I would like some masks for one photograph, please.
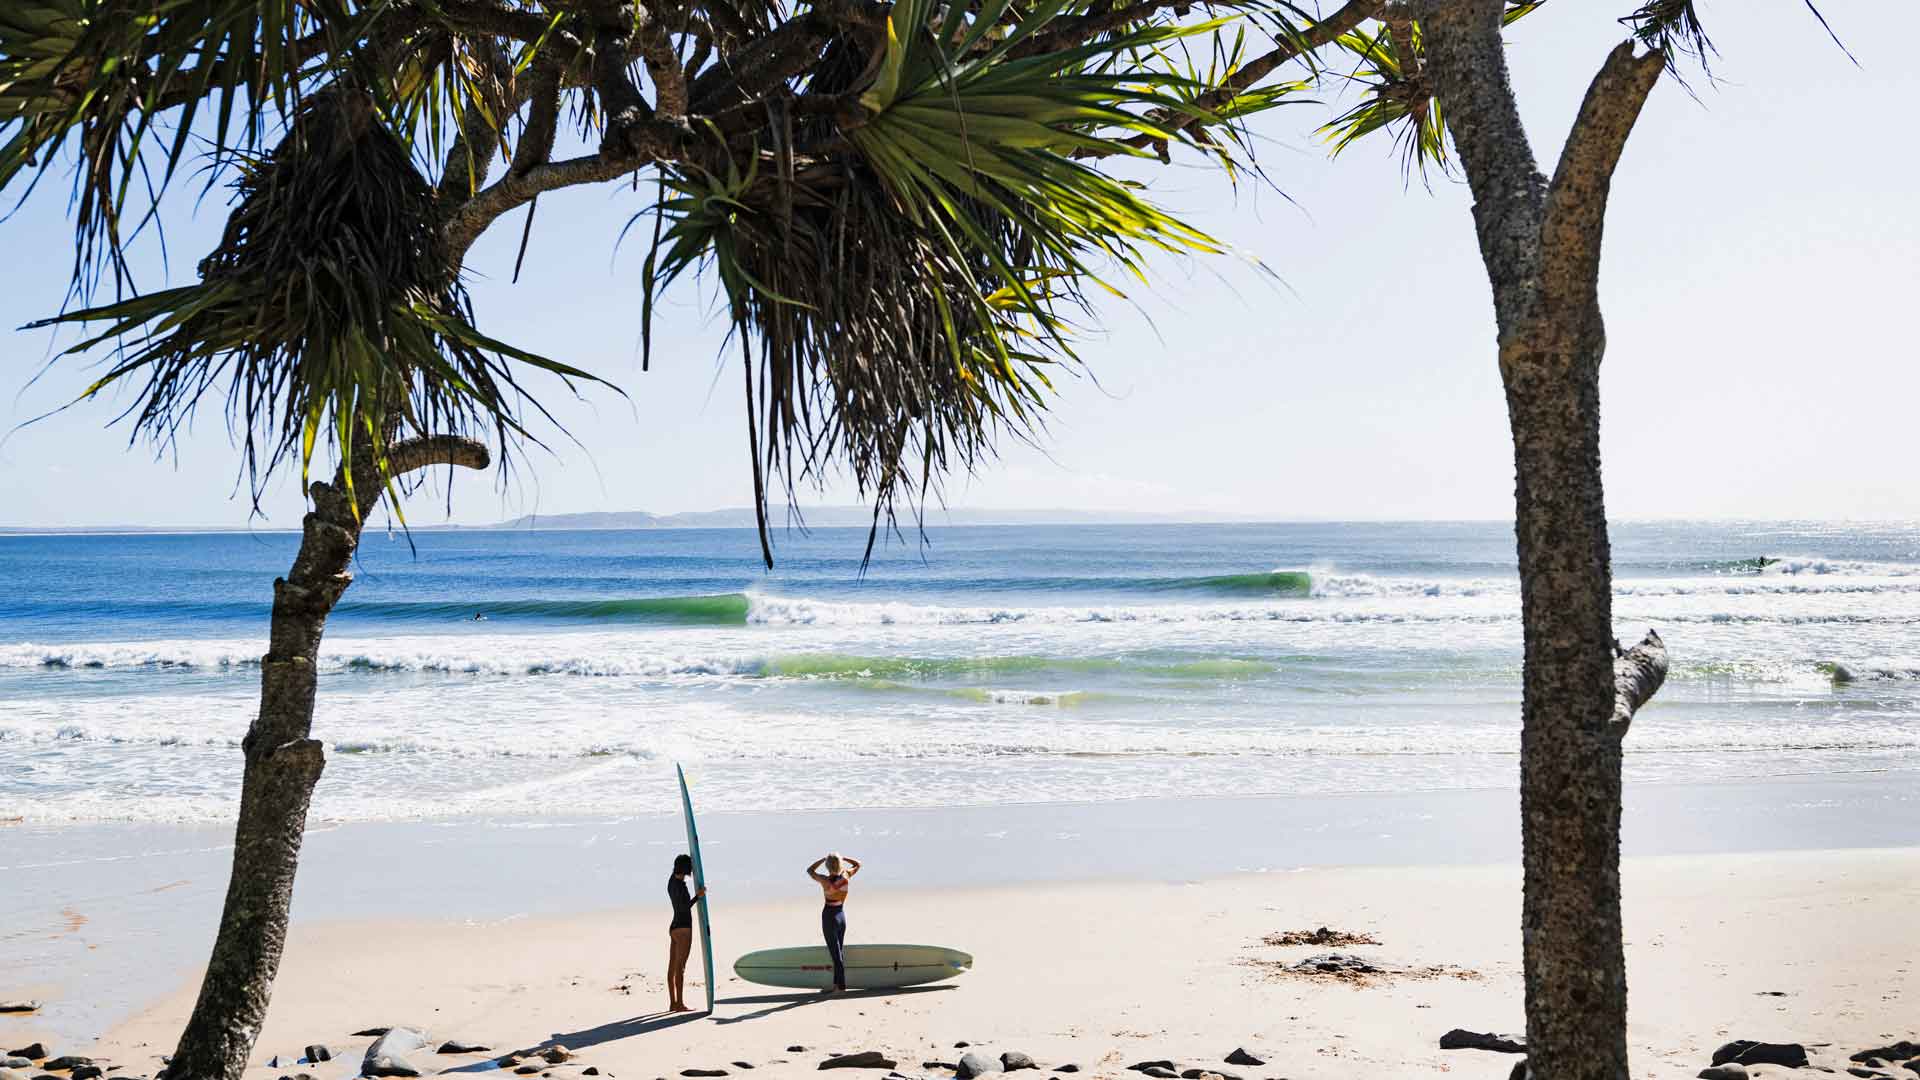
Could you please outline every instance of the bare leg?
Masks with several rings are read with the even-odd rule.
[[[691,947],[691,929],[676,929],[671,931],[671,939],[667,981],[670,997],[669,1012],[681,1012],[690,1011],[684,1002],[685,971]]]

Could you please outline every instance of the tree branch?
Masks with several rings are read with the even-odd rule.
[[[602,0],[594,5],[594,54],[592,60],[592,83],[605,117],[600,156],[612,159],[626,158],[638,152],[638,133],[654,120],[654,110],[646,101],[630,72],[633,56],[632,45],[639,14],[631,0]]]
[[[1010,55],[1014,58],[1038,55],[1082,44],[1101,34],[1144,20],[1163,9],[1189,6],[1195,0],[1139,0],[1124,6],[1060,21],[1059,25],[1041,32],[1014,49]]]
[[[316,481],[309,486],[308,493],[320,517],[330,523],[328,527],[357,529],[382,496],[384,490],[369,440],[363,436],[355,441],[353,457],[353,485],[349,489],[345,465],[337,469],[331,483]],[[464,436],[442,434],[410,438],[391,444],[387,456],[389,475],[398,478],[416,470],[436,466],[459,466],[482,471],[492,462],[490,452],[484,443]],[[351,509],[356,502],[361,511],[357,516]]]
[[[875,0],[823,0],[734,51],[723,49],[721,59],[694,82],[691,97],[694,109],[707,114],[765,94],[816,63],[822,51],[835,35],[853,28],[879,28],[886,22],[888,6]]]
[[[1408,104],[1416,129],[1426,121],[1431,98],[1430,92],[1423,82],[1421,60],[1416,51],[1413,20],[1403,9],[1395,7],[1388,10],[1383,16],[1399,67],[1399,81],[1407,95]]]
[[[531,44],[545,40],[543,49],[565,45],[576,51],[584,47],[584,43],[565,27],[552,27],[550,17],[533,10],[512,8],[489,0],[439,0],[437,10],[445,16],[444,22],[451,28],[466,31],[478,31]]]
[[[453,266],[459,266],[474,241],[498,217],[546,191],[615,179],[659,159],[675,157],[682,132],[645,128],[636,137],[641,148],[624,156],[601,153],[532,166],[523,173],[511,171],[503,178],[476,194],[450,216],[445,231]]]
[[[470,103],[460,119],[460,131],[448,153],[439,184],[440,199],[447,200],[469,196],[485,183],[494,156],[499,150],[501,132],[493,125],[503,124],[519,105],[512,63],[496,40],[490,37],[475,41],[468,39],[471,47],[484,50],[490,81],[483,91],[490,100]]]
[[[406,439],[389,448],[388,459],[391,475],[399,476],[419,469],[436,466],[457,466],[477,470],[485,470],[491,463],[490,452],[485,444],[475,439],[453,435],[431,435]]]
[[[1590,85],[1563,150],[1546,197],[1542,229],[1542,287],[1552,301],[1583,302],[1593,299],[1611,177],[1646,99],[1666,66],[1665,54],[1655,50],[1636,57],[1631,40],[1615,47]]]
[[[523,175],[533,168],[550,160],[556,137],[558,117],[561,103],[561,74],[557,64],[537,63],[532,71],[529,88],[530,106],[528,118],[515,145],[509,168],[509,175]]]
[[[640,11],[635,31],[635,40],[655,89],[655,113],[668,121],[682,121],[687,117],[688,93],[685,73],[664,25],[656,13],[643,7]]]
[[[1349,0],[1341,8],[1301,33],[1297,38],[1279,43],[1273,50],[1239,68],[1216,88],[1199,96],[1194,103],[1200,110],[1211,113],[1232,101],[1280,66],[1300,56],[1323,47],[1375,15],[1384,5],[1385,0]],[[1174,132],[1190,130],[1203,125],[1202,118],[1156,113],[1151,119]],[[1141,133],[1123,141],[1125,146],[1145,148],[1165,141],[1155,136]],[[1112,152],[1077,151],[1075,157],[1103,157]]]
[[[1619,649],[1618,641],[1614,642],[1616,703],[1611,729],[1616,736],[1624,736],[1636,712],[1661,689],[1669,668],[1669,657],[1663,641],[1651,628],[1640,643],[1628,650]]]
[[[1434,0],[1424,6],[1426,72],[1434,84],[1475,200],[1473,211],[1479,244],[1492,286],[1498,326],[1503,334],[1523,324],[1539,298],[1540,225],[1547,181],[1540,173],[1522,124],[1508,74],[1501,26],[1506,0]]]

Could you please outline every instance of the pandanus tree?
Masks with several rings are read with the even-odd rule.
[[[323,754],[310,734],[320,633],[345,588],[364,516],[383,497],[395,508],[421,468],[481,467],[526,445],[542,412],[521,379],[585,387],[594,375],[481,335],[459,280],[467,248],[502,216],[559,188],[624,180],[654,194],[637,316],[645,331],[657,293],[691,270],[717,279],[740,355],[764,554],[767,492],[841,469],[875,505],[875,523],[989,452],[996,437],[1033,432],[1096,285],[1144,274],[1155,252],[1216,252],[1221,245],[1148,202],[1137,177],[1179,153],[1233,166],[1249,150],[1248,118],[1328,85],[1360,86],[1360,101],[1323,128],[1336,150],[1379,132],[1401,146],[1408,168],[1459,169],[1472,192],[1475,233],[1492,291],[1496,351],[1513,433],[1524,649],[1521,774],[1528,1069],[1537,1077],[1625,1080],[1628,1074],[1619,873],[1622,737],[1668,665],[1656,634],[1623,651],[1613,637],[1609,551],[1599,459],[1600,251],[1610,180],[1643,104],[1663,75],[1712,52],[1691,0],[1623,0],[1621,39],[1600,65],[1549,176],[1532,153],[1508,78],[1503,37],[1543,0],[1349,0],[1324,14],[1284,0],[1018,0],[82,0],[17,0],[0,8],[0,186],[24,186],[70,164],[80,295],[111,278],[122,296],[53,321],[104,323],[112,364],[86,396],[131,385],[133,430],[164,445],[209,394],[222,401],[255,490],[280,468],[332,462],[332,480],[312,483],[300,552],[276,589],[260,711],[248,735],[233,879],[203,990],[169,1068],[172,1080],[238,1076],[261,1025],[282,946],[301,833]],[[151,199],[195,156],[238,189],[228,228],[192,286],[141,295],[125,277],[123,211],[136,191]]]
[[[1034,5],[830,0],[787,11],[777,0],[650,4],[619,0],[23,0],[0,9],[0,186],[28,187],[67,162],[73,168],[77,294],[85,304],[111,281],[116,298],[46,320],[101,328],[69,354],[107,353],[106,370],[81,397],[126,390],[134,435],[166,448],[204,402],[223,409],[256,504],[274,475],[297,466],[310,507],[291,569],[275,582],[259,709],[243,741],[244,768],[230,884],[201,992],[167,1070],[172,1080],[239,1077],[265,1017],[284,942],[302,834],[325,753],[311,731],[324,624],[347,587],[363,524],[382,499],[396,515],[423,469],[483,469],[539,440],[530,421],[551,422],[527,378],[573,390],[600,382],[592,373],[482,335],[460,277],[465,253],[484,229],[549,190],[626,179],[654,194],[652,237],[633,316],[646,326],[657,291],[704,267],[718,280],[741,355],[762,551],[771,564],[766,492],[840,471],[876,508],[869,548],[902,499],[918,504],[947,470],[973,466],[1000,433],[1030,433],[1047,405],[1052,366],[1072,360],[1068,321],[1100,274],[1141,275],[1148,251],[1212,251],[1217,246],[1075,152],[1140,154],[1125,139],[1189,140],[1166,116],[1198,116],[1193,83],[1157,63],[1165,44],[1215,28],[1099,15],[1063,0]],[[191,160],[235,189],[228,225],[191,285],[140,293],[125,255],[135,192],[158,214],[169,182]]]

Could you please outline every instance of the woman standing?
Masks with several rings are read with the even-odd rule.
[[[833,966],[832,992],[844,991],[846,987],[843,951],[846,928],[844,908],[852,877],[862,868],[857,859],[830,853],[807,867],[807,874],[822,887],[825,901],[822,914],[822,932]]]
[[[683,854],[676,857],[667,887],[673,913],[670,929],[670,946],[667,979],[670,1001],[669,1012],[687,1012],[692,1010],[684,1003],[685,971],[692,944],[694,902],[707,894],[704,885],[696,892],[690,893],[686,880],[693,871],[691,855]]]

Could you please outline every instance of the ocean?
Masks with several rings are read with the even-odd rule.
[[[352,587],[328,627],[314,732],[329,751],[313,809],[315,822],[671,813],[674,761],[700,775],[704,808],[721,811],[1074,803],[1120,799],[1500,789],[1516,785],[1521,645],[1513,538],[1506,525],[1423,523],[942,527],[881,548],[862,572],[863,530],[781,534],[769,574],[750,530],[369,532]],[[292,533],[0,536],[0,816],[48,826],[80,822],[219,823],[233,817],[243,736],[255,708],[271,586],[298,542]],[[1625,760],[1629,783],[1744,781],[1912,770],[1920,759],[1920,529],[1909,525],[1621,524],[1614,528],[1617,632],[1624,641],[1658,628],[1674,657],[1668,686],[1634,723]]]

